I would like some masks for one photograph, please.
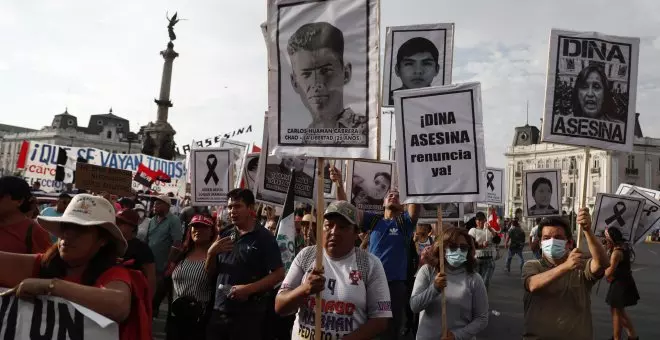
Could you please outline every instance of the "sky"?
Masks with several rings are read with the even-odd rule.
[[[86,126],[90,115],[107,113],[111,106],[115,114],[130,120],[132,131],[156,119],[156,105],[153,100],[159,93],[163,59],[159,54],[168,41],[166,13],[179,12],[180,21],[176,27],[175,50],[181,55],[174,62],[169,120],[177,132],[175,139],[178,145],[227,132],[252,124],[253,132],[238,139],[261,144],[264,112],[267,107],[266,49],[259,25],[266,19],[266,3],[253,1],[98,0],[94,1],[5,0],[0,2],[0,123],[39,129],[52,121],[52,117],[68,108],[68,112],[78,117],[79,124]],[[487,166],[504,167],[506,147],[512,143],[514,127],[526,123],[526,102],[529,101],[529,123],[538,126],[543,111],[550,28],[600,32],[608,34],[641,37],[637,106],[643,131],[648,136],[659,137],[660,120],[652,118],[660,104],[660,18],[660,0],[582,0],[578,1],[470,0],[381,0],[381,42],[387,26],[445,22],[456,23],[453,82],[481,81]],[[384,116],[382,126],[383,155],[387,155],[390,116]]]

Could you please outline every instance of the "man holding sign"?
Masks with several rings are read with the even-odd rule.
[[[584,234],[592,258],[585,261],[579,248],[572,249],[574,244],[571,228],[565,219],[557,217],[544,218],[539,224],[538,231],[541,240],[542,256],[541,260],[531,260],[525,263],[522,275],[525,292],[524,300],[525,328],[523,339],[593,339],[591,308],[591,290],[594,284],[603,277],[604,271],[609,265],[608,257],[602,245],[591,230],[591,218],[587,208],[582,208],[578,214],[577,223]]]

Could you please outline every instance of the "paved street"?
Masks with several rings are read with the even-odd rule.
[[[523,290],[518,269],[518,260],[514,259],[512,263],[512,270],[510,274],[505,272],[505,256],[497,264],[496,272],[491,283],[490,294],[490,309],[499,313],[498,317],[491,312],[488,328],[478,336],[478,340],[497,340],[520,339],[522,332],[523,308]],[[660,330],[657,315],[660,304],[660,255],[660,244],[641,244],[636,249],[637,258],[633,268],[635,278],[641,298],[639,304],[628,311],[641,338],[646,339],[660,339]],[[594,289],[592,296],[592,306],[594,326],[596,333],[596,339],[609,339],[611,335],[611,320],[608,307],[605,303],[605,297],[608,287],[606,282],[602,281],[598,290]],[[154,339],[164,339],[164,318],[154,321]],[[524,255],[526,259],[531,259],[531,254],[528,250]]]

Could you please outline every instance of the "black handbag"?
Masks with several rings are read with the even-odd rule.
[[[204,314],[205,308],[204,304],[191,297],[184,296],[176,299],[172,302],[171,309],[172,316],[178,320],[182,322],[189,323],[193,324],[199,322]]]

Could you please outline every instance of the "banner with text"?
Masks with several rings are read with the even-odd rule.
[[[26,339],[59,340],[87,339],[102,340],[119,340],[119,329],[117,324],[106,318],[90,310],[63,299],[51,297],[38,297],[30,302],[13,296],[0,297],[0,338],[4,340],[22,340]],[[0,292],[5,291],[5,288],[0,288]]]
[[[547,142],[583,146],[589,146],[602,149],[632,152],[633,147],[639,51],[640,38],[612,36],[594,32],[583,32],[567,31],[552,29],[550,39],[550,53],[547,74],[545,109],[543,120],[542,141]]]
[[[122,154],[112,153],[95,148],[61,146],[53,144],[45,144],[38,142],[29,142],[29,147],[25,165],[25,171],[22,176],[30,183],[40,180],[42,191],[53,192],[63,189],[64,184],[54,180],[57,164],[58,151],[60,147],[66,150],[76,158],[81,157],[91,164],[115,169],[128,170],[135,174],[140,163],[152,170],[156,171],[161,170],[171,178],[171,183],[157,181],[152,185],[151,189],[165,195],[170,192],[180,197],[185,196],[187,170],[185,160],[176,160],[170,161],[142,154]],[[143,185],[133,181],[132,185],[133,191],[146,190]]]
[[[397,162],[400,194],[402,202],[411,203],[484,202],[486,197],[484,137],[480,86],[479,82],[395,92],[396,132],[396,147],[399,158]]]

